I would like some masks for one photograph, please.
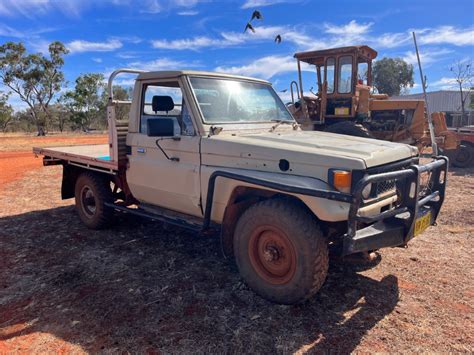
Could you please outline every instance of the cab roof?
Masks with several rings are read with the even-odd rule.
[[[360,45],[358,46],[351,46],[328,49],[322,50],[302,52],[299,52],[294,55],[294,58],[306,63],[311,64],[320,65],[324,64],[324,59],[329,56],[343,55],[346,54],[353,55],[355,54],[359,57],[366,60],[374,60],[377,56],[377,52],[373,49],[366,45]]]
[[[263,83],[270,84],[268,81],[260,79],[249,77],[229,74],[223,73],[206,71],[184,70],[176,70],[172,71],[155,71],[145,72],[138,75],[137,80],[165,79],[174,79],[181,76],[191,76],[210,77],[217,78],[234,79],[251,81]]]

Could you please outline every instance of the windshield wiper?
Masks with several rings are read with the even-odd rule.
[[[271,128],[270,132],[274,132],[273,131],[282,124],[287,124],[292,125],[295,130],[298,124],[293,121],[288,120],[274,119],[270,120],[277,123]]]

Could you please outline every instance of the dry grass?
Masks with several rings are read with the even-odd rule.
[[[138,352],[232,353],[351,352],[454,352],[473,353],[474,347],[472,301],[474,297],[472,243],[474,220],[474,170],[458,170],[450,173],[447,199],[437,227],[433,227],[411,242],[408,249],[388,249],[381,251],[382,262],[370,270],[360,271],[332,262],[327,282],[316,296],[305,304],[294,306],[275,305],[258,297],[242,283],[232,262],[221,257],[219,239],[199,235],[129,216],[120,216],[114,228],[104,231],[89,231],[79,222],[71,202],[59,199],[61,167],[49,167],[31,171],[6,186],[0,198],[0,352]]]

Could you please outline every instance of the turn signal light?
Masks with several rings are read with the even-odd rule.
[[[351,189],[351,172],[347,171],[339,170],[334,170],[333,173],[333,184],[336,189],[342,192],[346,193],[350,193]]]

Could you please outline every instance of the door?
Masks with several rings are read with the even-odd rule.
[[[196,216],[202,216],[200,184],[200,136],[196,135],[196,129],[178,80],[169,80],[144,84],[142,88],[139,133],[129,133],[128,143],[132,149],[129,158],[130,166],[127,172],[127,180],[134,197],[142,203],[147,203]],[[148,137],[147,132],[147,119],[172,118],[175,122],[175,137]],[[157,102],[165,102],[164,106],[155,106]]]

